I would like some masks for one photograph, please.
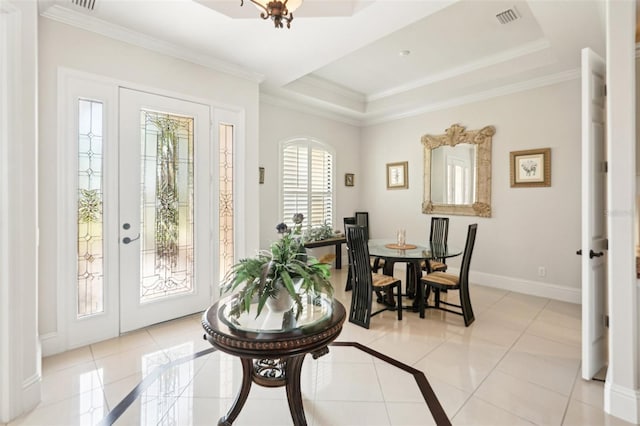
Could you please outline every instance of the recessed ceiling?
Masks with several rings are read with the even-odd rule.
[[[337,17],[348,17],[352,16],[364,8],[372,4],[374,1],[366,0],[351,0],[337,1],[315,0],[303,0],[304,7],[297,9],[294,14],[294,20],[300,18]],[[236,19],[255,19],[257,8],[248,0],[244,0],[244,6],[240,7],[240,0],[194,0],[194,1],[229,17]]]
[[[224,71],[261,77],[261,91],[264,98],[294,100],[354,122],[365,124],[423,109],[436,108],[519,87],[577,77],[581,49],[588,46],[604,55],[604,2],[585,0],[526,1],[458,0],[307,0],[295,11],[291,29],[276,29],[271,22],[264,21],[249,0],[241,8],[239,0],[96,0],[92,11],[76,6],[73,0],[40,0],[40,10],[44,16],[122,39],[124,34],[130,35],[129,43],[139,43],[140,39],[159,41],[185,59],[209,64]],[[518,19],[502,25],[495,15],[514,8]],[[409,55],[398,55],[403,50],[411,51]]]

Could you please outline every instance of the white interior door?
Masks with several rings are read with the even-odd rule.
[[[607,273],[606,266],[607,233],[606,222],[606,170],[605,155],[606,151],[605,128],[605,62],[589,48],[582,49],[582,247],[582,378],[589,380],[607,363],[607,331],[605,326]]]
[[[119,183],[120,332],[124,332],[203,310],[211,302],[211,240],[213,219],[210,210],[212,189],[210,164],[214,164],[211,157],[210,110],[208,106],[167,97],[121,88],[119,106]]]

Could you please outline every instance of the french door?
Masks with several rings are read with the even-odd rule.
[[[211,165],[213,161],[211,148],[210,121],[210,108],[204,105],[129,89],[121,88],[119,94],[118,216],[120,311],[120,333],[203,310],[211,303],[212,256]]]

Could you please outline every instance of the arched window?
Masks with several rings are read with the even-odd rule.
[[[295,213],[301,213],[306,217],[302,225],[306,228],[327,224],[333,227],[334,197],[334,155],[329,146],[313,139],[305,138],[300,138],[281,143],[281,208],[283,221],[288,225],[292,226],[292,218]]]

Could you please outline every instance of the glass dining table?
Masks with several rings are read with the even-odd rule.
[[[424,309],[420,309],[420,304],[425,302],[422,292],[422,286],[418,284],[422,273],[422,269],[423,261],[429,273],[429,260],[450,258],[462,254],[462,249],[446,244],[436,243],[427,243],[423,245],[413,244],[408,242],[401,246],[398,245],[396,240],[388,239],[372,239],[368,241],[369,252],[370,256],[376,257],[384,259],[383,274],[392,276],[395,264],[399,262],[407,264],[405,282],[406,296],[414,298],[412,306],[404,306],[401,308],[416,311],[424,312]],[[386,299],[383,303],[395,305],[393,295],[387,295]],[[424,318],[424,313],[420,315]]]

